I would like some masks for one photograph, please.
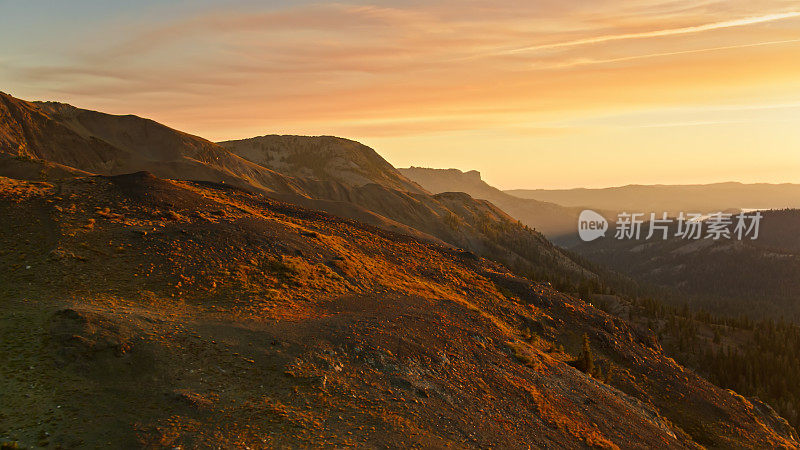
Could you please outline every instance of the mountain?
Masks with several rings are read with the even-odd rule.
[[[290,176],[323,180],[331,180],[358,187],[373,183],[392,189],[414,193],[427,193],[419,186],[409,180],[371,148],[352,140],[329,136],[291,136],[270,135],[253,138],[228,141],[218,144],[235,154],[264,167],[270,167],[279,172]]]
[[[442,447],[692,447],[796,447],[798,439],[792,427],[765,403],[720,389],[665,355],[655,335],[532,279],[552,280],[566,292],[604,283],[587,263],[558,248],[490,202],[459,192],[429,193],[399,173],[368,147],[335,138],[303,137],[275,138],[294,149],[275,150],[270,158],[244,144],[228,148],[139,117],[109,115],[54,103],[31,103],[3,95],[0,116],[0,250],[0,358],[0,391],[9,393],[0,406],[0,440],[12,439],[33,445],[181,447],[413,446]]]
[[[285,136],[271,135],[219,143],[225,148],[240,157],[278,172],[305,180],[303,187],[312,198],[320,198],[356,205],[456,246],[469,249],[481,255],[493,257],[525,271],[533,271],[532,260],[537,267],[555,260],[558,271],[568,273],[575,279],[595,276],[582,268],[541,236],[516,223],[519,218],[508,215],[503,207],[453,192],[437,192],[433,195],[388,163],[371,148],[351,140],[327,136]],[[305,206],[315,207],[306,201]],[[277,196],[288,201],[293,199]],[[333,213],[337,211],[322,208]]]
[[[704,214],[727,210],[800,208],[800,184],[746,184],[731,182],[703,185],[635,185],[598,189],[536,190],[509,190],[505,192],[516,197],[556,203],[564,206],[593,208],[601,210],[637,212],[667,212],[677,215],[680,211]]]
[[[675,236],[675,226],[670,229],[670,239],[624,239],[604,238],[581,244],[570,249],[590,260],[647,282],[668,287],[678,292],[677,301],[691,302],[694,307],[703,307],[715,313],[733,316],[742,314],[754,318],[768,317],[800,321],[800,238],[797,233],[800,222],[800,209],[762,211],[758,239],[721,239],[717,241],[710,239],[683,239]]]
[[[53,102],[28,102],[3,94],[0,98],[0,151],[12,157],[6,170],[23,171],[22,166],[41,161],[92,174],[113,175],[146,170],[159,177],[220,183],[267,194],[273,198],[359,221],[388,230],[466,249],[478,255],[499,260],[519,272],[572,286],[598,277],[536,232],[524,226],[491,203],[462,194],[430,194],[406,178],[370,148],[349,140],[330,137],[268,136],[226,143],[226,147],[170,128],[145,118],[111,115]],[[54,171],[46,171],[25,179],[36,180]]]
[[[300,193],[302,189],[289,178],[259,166],[234,155],[210,141],[172,129],[151,120],[133,116],[117,116],[76,108],[67,104],[51,102],[28,102],[0,93],[0,151],[15,156],[38,159],[92,173],[117,174],[148,170],[160,176],[176,178],[187,178],[229,183],[240,186],[249,186],[270,192],[274,191]]]
[[[515,197],[489,185],[481,179],[480,173],[474,170],[466,172],[455,169],[435,169],[416,167],[409,168],[399,169],[400,173],[429,191],[434,193],[451,192],[464,192],[475,198],[488,200],[516,219],[542,233],[555,243],[568,246],[577,243],[576,233],[578,218],[581,208],[568,208],[552,203]]]
[[[664,354],[655,336],[546,285],[518,277],[499,264],[447,246],[398,234],[271,199],[267,194],[216,183],[168,180],[140,171],[125,175],[68,177],[44,182],[0,177],[0,356],[0,438],[16,440],[26,446],[220,448],[332,447],[577,448],[791,448],[800,445],[793,430],[766,404],[714,386]],[[593,354],[594,377],[573,367]],[[26,165],[47,163],[25,159]]]

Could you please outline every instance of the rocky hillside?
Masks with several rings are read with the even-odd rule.
[[[634,448],[796,448],[797,438],[784,421],[762,403],[718,388],[664,355],[654,336],[637,330],[582,301],[512,274],[500,265],[459,250],[279,202],[261,194],[212,183],[165,180],[146,173],[111,176],[83,176],[39,183],[0,176],[0,359],[0,437],[27,445],[75,447],[174,447],[273,448],[277,447]],[[586,334],[597,370],[594,378],[574,367]]]
[[[459,247],[503,262],[521,273],[535,273],[539,276],[574,284],[597,277],[582,267],[536,232],[522,225],[493,205],[466,195],[431,195],[402,175],[370,148],[349,140],[327,137],[265,137],[225,143],[240,156],[219,145],[140,117],[110,115],[58,103],[27,102],[0,93],[0,152],[12,157],[7,170],[21,171],[32,162],[45,162],[44,177],[55,171],[46,168],[55,165],[86,173],[113,175],[145,170],[161,177],[219,183],[268,194],[274,198],[353,219],[388,230]]]
[[[455,169],[435,169],[416,167],[399,169],[401,173],[429,191],[434,193],[449,192],[465,192],[474,198],[488,200],[516,219],[542,233],[552,241],[565,246],[571,246],[578,242],[576,230],[580,208],[567,208],[554,203],[516,197],[508,194],[488,184],[482,180],[479,172],[474,170],[466,172]]]

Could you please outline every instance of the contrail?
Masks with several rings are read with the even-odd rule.
[[[697,49],[680,51],[656,53],[615,58],[605,59],[589,59],[563,63],[548,67],[546,68],[560,69],[586,65],[605,64],[635,60],[687,54],[708,52],[735,49],[795,43],[800,42],[800,39],[791,39],[787,40],[771,41],[746,44]]]
[[[688,27],[660,30],[645,32],[601,36],[556,43],[529,46],[503,51],[498,54],[510,54],[549,49],[578,46],[599,43],[622,40],[669,36],[695,33],[733,27],[743,26],[800,17],[800,12],[789,12],[785,13],[773,14],[720,22]]]

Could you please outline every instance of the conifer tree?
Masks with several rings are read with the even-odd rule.
[[[581,368],[583,372],[590,374],[594,373],[594,363],[593,356],[590,345],[588,334],[584,333],[583,338],[583,348],[581,356]]]

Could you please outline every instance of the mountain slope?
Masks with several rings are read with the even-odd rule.
[[[259,194],[214,184],[161,180],[145,172],[111,177],[82,177],[47,183],[0,178],[0,295],[0,392],[0,432],[26,444],[90,447],[313,447],[328,446],[606,448],[797,447],[796,437],[767,406],[716,387],[664,356],[655,339],[579,300],[515,276],[499,265],[452,249],[275,201]],[[585,332],[594,348],[596,365],[617,368],[606,385],[572,367]]]
[[[163,177],[215,182],[267,193],[275,198],[365,222],[382,228],[461,247],[481,255],[499,260],[524,273],[532,273],[573,284],[596,276],[583,268],[538,234],[520,225],[513,219],[493,206],[466,196],[444,198],[430,195],[400,174],[370,148],[348,140],[324,137],[257,137],[255,143],[274,143],[265,154],[260,146],[252,153],[246,140],[232,145],[254,160],[247,160],[212,142],[174,130],[150,120],[132,116],[116,116],[81,109],[58,103],[29,103],[3,94],[0,112],[0,152],[23,158],[67,166],[81,171],[109,175],[146,170]],[[312,178],[297,176],[311,173]],[[275,170],[287,170],[286,175]]]
[[[473,171],[463,172],[457,169],[433,169],[417,167],[398,169],[404,175],[433,193],[450,192],[464,192],[475,198],[488,200],[518,220],[542,233],[554,242],[564,245],[571,245],[576,243],[576,230],[578,218],[581,210],[577,208],[568,208],[552,203],[515,197],[489,185],[482,180],[479,172]]]
[[[372,149],[352,141],[333,137],[265,136],[254,138],[220,143],[234,153],[271,169],[296,176],[313,175],[313,179],[305,179],[304,189],[313,197],[355,204],[451,244],[500,261],[525,273],[552,279],[565,279],[567,284],[577,284],[584,279],[596,279],[596,275],[582,267],[538,233],[518,223],[518,218],[508,215],[505,210],[483,200],[476,200],[467,195],[443,192],[433,196],[385,161]],[[550,215],[550,206],[561,213],[557,205],[546,205],[537,209],[540,222]],[[513,202],[530,204],[535,202],[523,201],[499,193]],[[567,219],[573,232],[577,216],[575,212],[575,220]]]
[[[672,229],[668,240],[655,239],[625,240],[606,238],[576,246],[572,250],[590,260],[647,282],[672,288],[682,294],[680,302],[691,301],[693,306],[706,308],[716,313],[731,316],[745,315],[755,318],[769,317],[800,321],[800,241],[796,232],[800,224],[800,210],[762,211],[758,239],[731,240],[723,239],[716,241],[710,239],[686,240],[674,236],[676,230]]]
[[[534,190],[510,190],[505,192],[517,197],[557,203],[564,206],[585,207],[615,211],[658,212],[669,212],[676,215],[681,211],[687,212],[708,213],[733,209],[767,209],[800,208],[800,184],[745,184],[732,182],[702,185],[633,185],[600,189]]]
[[[330,136],[313,136],[269,135],[247,139],[220,142],[219,145],[252,162],[290,176],[323,180],[330,180],[357,187],[373,183],[392,189],[414,193],[426,193],[421,187],[410,181],[372,149],[356,141]]]
[[[150,120],[134,116],[115,116],[77,108],[61,103],[31,103],[0,93],[0,151],[13,155],[44,160],[93,173],[116,174],[147,170],[164,177],[187,178],[229,183],[243,187],[252,186],[263,190],[302,193],[301,189],[288,178],[238,157],[209,141],[174,130]]]

